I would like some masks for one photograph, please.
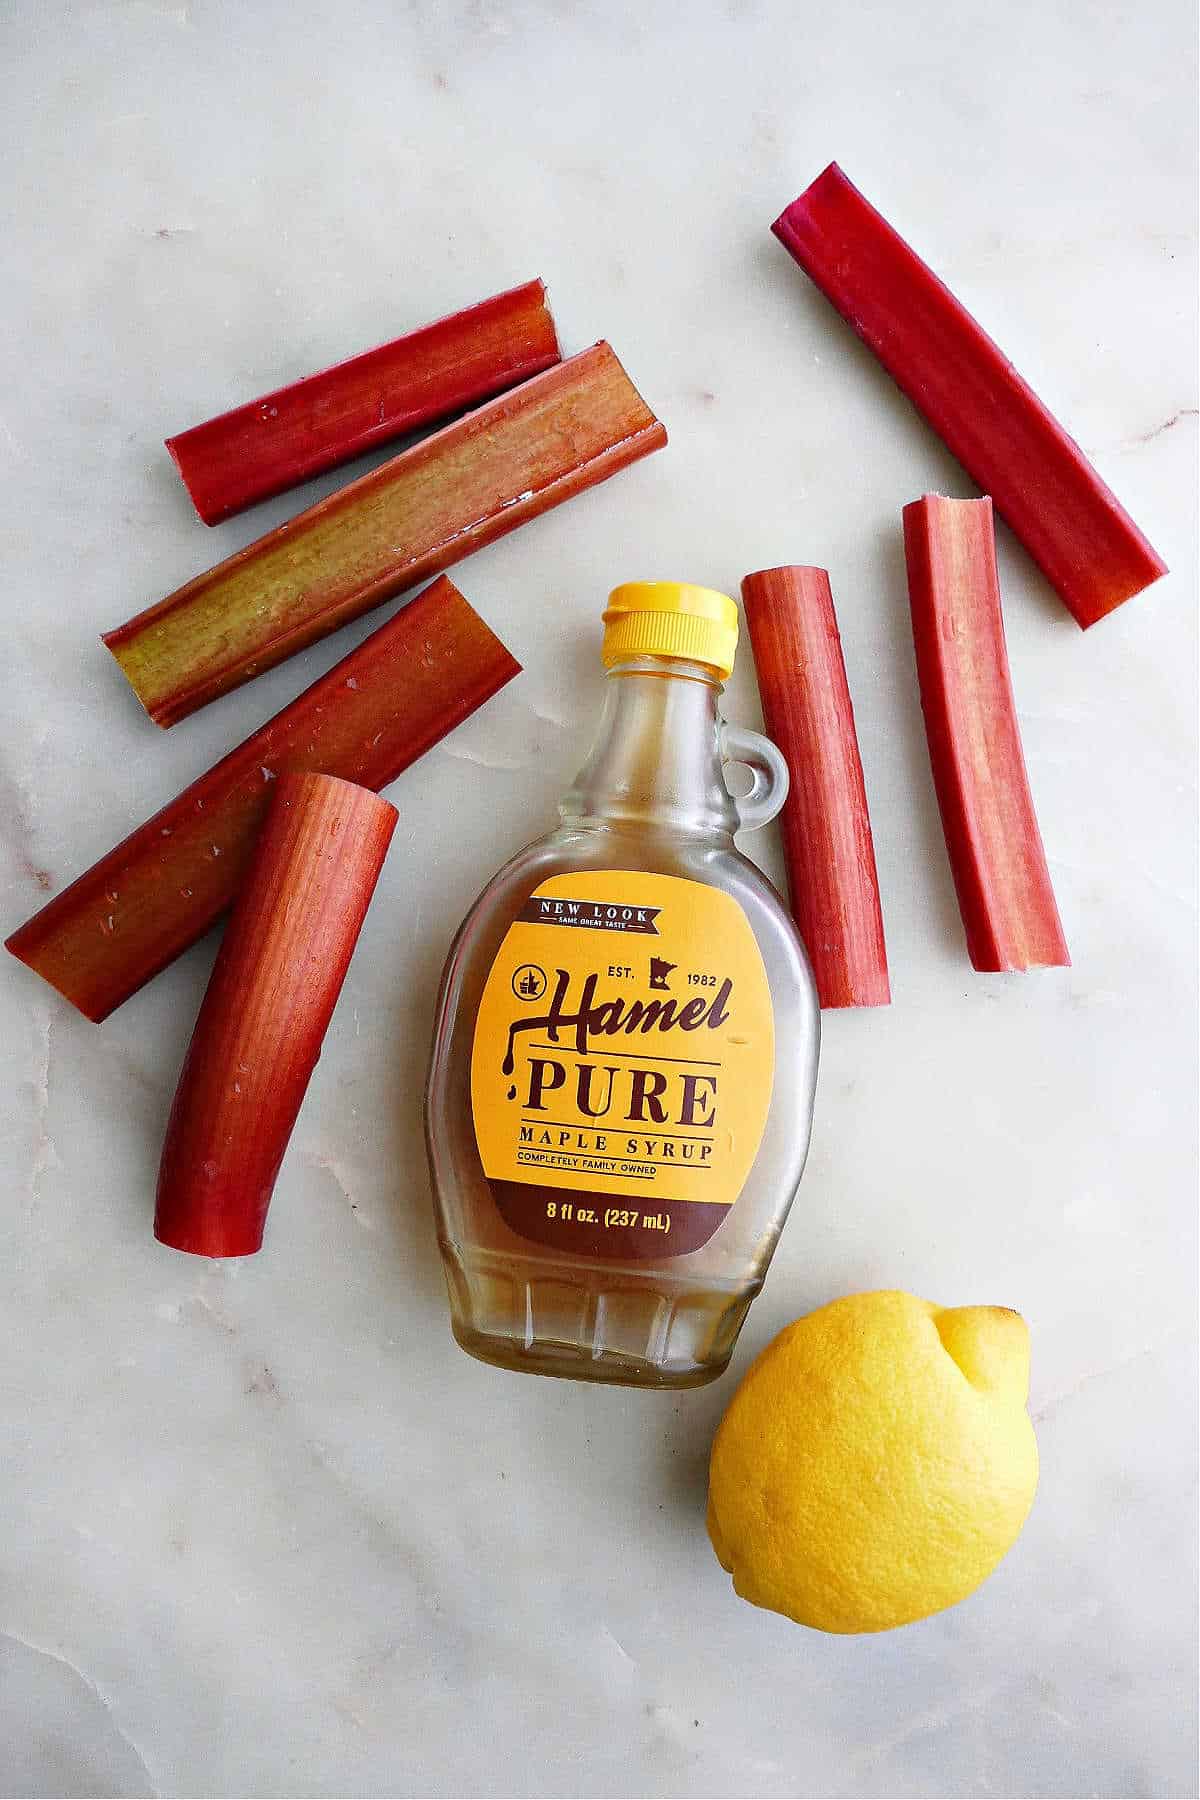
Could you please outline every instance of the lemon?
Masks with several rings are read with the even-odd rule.
[[[954,1604],[975,1590],[1012,1546],[1031,1508],[1037,1482],[1037,1446],[1028,1413],[1029,1336],[1020,1314],[990,1305],[948,1310],[899,1291],[880,1291],[840,1298],[785,1329],[751,1365],[718,1428],[711,1455],[708,1525],[714,1549],[742,1598],[809,1626],[838,1634],[879,1631],[914,1621]]]

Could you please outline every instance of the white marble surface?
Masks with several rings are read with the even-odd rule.
[[[292,499],[209,533],[195,521],[160,439],[222,407],[536,272],[547,278],[568,348],[608,335],[673,434],[668,451],[463,565],[462,587],[528,664],[525,676],[393,787],[402,824],[255,1260],[212,1267],[157,1247],[149,1234],[157,1145],[212,949],[203,944],[98,1029],[13,963],[2,970],[4,1253],[0,1263],[0,1792],[43,1795],[1194,1795],[1194,857],[1195,473],[1192,7],[1060,0],[824,6],[493,0],[288,0],[9,0],[0,17],[5,220],[0,395],[4,637],[0,868],[6,929],[343,652],[362,624],[163,736],[143,720],[96,634],[282,518]],[[898,1284],[946,1303],[1007,1302],[1031,1321],[1042,1491],[1021,1543],[979,1595],[946,1616],[873,1640],[812,1635],[736,1602],[702,1532],[706,1445],[734,1382],[681,1398],[524,1381],[476,1366],[450,1342],[430,1216],[418,1105],[435,984],[453,925],[494,865],[542,825],[580,757],[598,700],[597,611],[614,580],[669,572],[733,590],[745,569],[793,559],[832,569],[874,814],[894,983],[890,1011],[828,1016],[815,1146],[806,1182],[735,1369],[790,1318],[843,1291]],[[898,508],[927,488],[972,488],[766,232],[771,218],[833,156],[914,239],[1077,433],[1176,572],[1084,637],[1007,535],[1001,547],[1011,653],[1032,778],[1075,968],[1022,980],[975,976],[967,965],[930,789],[906,618]],[[728,696],[732,718],[758,722],[748,657]]]

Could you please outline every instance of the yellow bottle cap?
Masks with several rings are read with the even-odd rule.
[[[603,618],[606,626],[602,654],[605,666],[636,655],[662,655],[703,663],[715,668],[724,679],[732,672],[738,636],[738,614],[734,600],[714,590],[686,583],[665,581],[624,583],[611,592]]]

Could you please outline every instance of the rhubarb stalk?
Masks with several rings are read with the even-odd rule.
[[[448,578],[442,577],[243,743],[133,833],[12,935],[6,948],[51,983],[86,1016],[99,1022],[201,936],[231,904],[244,873],[276,779],[287,771],[325,772],[376,790],[386,785],[518,673],[521,668]]]
[[[228,411],[165,441],[202,521],[211,526],[394,438],[473,406],[547,369],[559,360],[557,337],[543,282],[534,280]]]
[[[253,1254],[258,1250],[275,1181],[352,956],[397,820],[396,809],[368,789],[324,775],[289,773],[281,778],[227,926],[179,1079],[161,1159],[154,1230],[158,1240],[181,1251],[217,1258]]]
[[[817,567],[789,566],[752,573],[743,580],[742,591],[767,731],[786,757],[791,779],[781,824],[792,908],[809,955],[822,1008],[887,1005],[890,987],[874,850],[855,724],[828,573]]]
[[[929,495],[903,508],[904,536],[917,671],[933,776],[971,962],[979,971],[1018,971],[1070,963],[1032,801],[1017,723],[1004,635],[990,498],[963,500]]]
[[[940,280],[834,164],[830,165],[772,226],[775,235],[866,344],[1004,516],[1080,624],[1086,628],[1166,573],[1166,566],[1081,451],[1000,350]]]
[[[424,440],[256,542],[103,638],[150,715],[160,726],[171,724],[396,594],[665,444],[665,430],[643,402],[610,347],[603,343],[547,371]]]

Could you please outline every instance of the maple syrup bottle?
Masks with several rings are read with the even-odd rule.
[[[655,1387],[696,1386],[721,1374],[763,1279],[803,1171],[809,1140],[819,1041],[819,1011],[805,951],[779,894],[734,845],[734,832],[768,823],[786,800],[788,771],[778,750],[758,734],[725,725],[717,704],[737,646],[738,609],[725,595],[684,583],[631,583],[613,590],[605,616],[606,704],[595,748],[560,808],[560,826],[522,851],[491,880],[460,928],[444,970],[426,1098],[426,1133],[455,1338],[473,1356],[514,1370]],[[722,772],[732,762],[753,772],[751,793],[735,801]]]

